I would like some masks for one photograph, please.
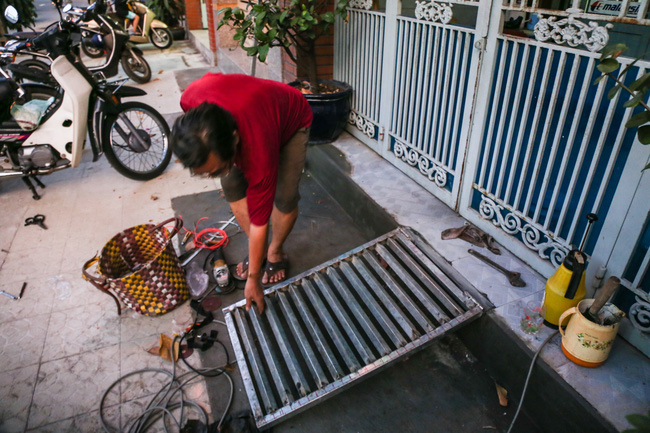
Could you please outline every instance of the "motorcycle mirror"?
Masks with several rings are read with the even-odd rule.
[[[19,16],[17,9],[13,6],[12,7],[11,5],[6,8],[4,12],[4,16],[7,20],[9,22],[12,24],[16,24],[18,22]]]
[[[70,3],[68,3],[62,10],[63,13],[67,13],[72,10],[72,4]]]

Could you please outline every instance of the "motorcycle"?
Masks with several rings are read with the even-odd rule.
[[[167,25],[162,21],[155,19],[155,13],[143,3],[136,1],[131,1],[130,4],[132,10],[136,15],[140,16],[139,25],[134,34],[130,35],[129,41],[136,44],[150,42],[158,48],[163,49],[169,48],[173,42],[173,36]],[[102,56],[104,46],[98,38],[88,35],[82,39],[82,44],[81,48],[85,55],[92,58],[98,58]],[[128,28],[128,20],[120,18],[113,9],[109,16],[114,20],[121,23],[125,29]],[[111,1],[111,6],[115,3]]]
[[[71,36],[76,28],[76,24],[66,20],[61,20],[38,36],[25,42],[35,49],[45,51],[52,60],[49,71],[58,84],[58,88],[37,84],[19,84],[1,67],[0,72],[4,78],[0,80],[0,179],[16,178],[21,177],[31,191],[34,199],[41,199],[31,181],[35,181],[39,186],[45,187],[36,176],[45,175],[80,164],[82,151],[88,134],[94,163],[103,152],[116,171],[127,177],[136,180],[147,180],[155,178],[165,170],[171,158],[171,151],[168,140],[169,128],[163,117],[154,108],[139,102],[122,102],[122,98],[145,95],[144,91],[138,88],[123,85],[125,80],[112,83],[100,83],[78,58],[78,50],[71,42]],[[34,99],[49,99],[53,101],[45,110],[37,127],[32,130],[23,130],[7,111],[12,102],[22,103]],[[18,13],[12,5],[5,9],[5,17],[10,23],[18,22]],[[54,5],[60,10],[62,0],[53,0]]]
[[[99,57],[106,55],[106,62],[99,66],[89,67],[88,69],[96,73],[101,72],[106,78],[118,74],[118,63],[121,64],[126,74],[137,83],[143,84],[151,80],[151,68],[143,56],[142,51],[129,41],[130,35],[121,25],[107,15],[107,8],[106,3],[102,0],[96,2],[85,8],[75,7],[66,7],[66,15],[81,17],[86,24],[80,27],[81,37],[81,50],[88,55],[85,49],[89,46],[99,47]],[[98,56],[88,56],[96,58]]]
[[[92,4],[86,8],[74,8],[70,6],[66,7],[66,13],[73,17],[84,17],[85,22],[91,22],[95,25],[95,29],[82,24],[80,19],[73,23],[76,27],[75,33],[81,33],[82,39],[90,34],[102,38],[102,45],[107,48],[101,50],[101,56],[106,55],[106,61],[101,64],[87,67],[90,71],[101,79],[105,79],[118,75],[120,63],[126,73],[133,81],[142,84],[151,80],[151,69],[141,50],[128,41],[129,35],[115,22],[105,15],[106,7],[103,1]],[[47,55],[40,52],[30,45],[25,44],[29,36],[34,37],[41,33],[35,32],[23,32],[7,36],[12,37],[5,45],[4,50],[13,51],[17,54],[29,54],[33,57],[9,68],[20,68],[23,74],[36,73],[48,73],[51,60]],[[20,53],[16,51],[20,45]]]
[[[173,42],[173,36],[167,25],[162,21],[155,19],[155,13],[142,2],[134,0],[130,0],[130,4],[133,12],[140,17],[138,29],[134,29],[136,34],[131,35],[130,41],[134,43],[146,43],[150,41],[156,47],[162,49],[169,48]],[[124,20],[124,28],[127,28],[128,20]],[[116,20],[121,20],[115,15]]]

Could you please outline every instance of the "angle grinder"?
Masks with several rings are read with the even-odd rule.
[[[210,269],[206,268],[206,271],[209,273],[211,281],[216,282],[215,293],[223,295],[232,292],[235,288],[235,284],[227,265],[222,248],[216,248],[210,255]]]

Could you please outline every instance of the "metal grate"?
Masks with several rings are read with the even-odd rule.
[[[479,316],[483,309],[465,289],[469,284],[413,232],[405,229],[397,229],[340,257],[295,277],[265,292],[265,313],[260,316],[252,309],[247,314],[244,300],[224,309],[225,318],[243,381],[258,428],[267,428],[278,423],[281,418],[294,414],[327,398],[452,330]]]

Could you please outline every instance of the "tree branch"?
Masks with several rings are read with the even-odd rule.
[[[607,73],[608,76],[618,83],[620,86],[634,97],[636,96],[634,91],[633,91],[627,87],[627,86],[611,73]],[[640,100],[640,105],[650,112],[650,107],[642,100]]]

